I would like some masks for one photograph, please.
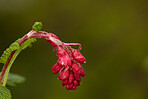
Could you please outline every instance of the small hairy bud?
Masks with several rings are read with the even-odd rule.
[[[69,90],[70,88],[72,91],[73,87],[73,84],[70,84],[69,86]]]
[[[68,79],[69,77],[69,70],[64,70],[64,71],[61,78],[62,78],[62,80]]]
[[[56,63],[52,68],[53,73],[55,74],[59,72],[62,67],[60,66]]]
[[[41,30],[42,26],[42,22],[34,22],[36,23],[32,26],[32,30],[38,31],[37,32]]]
[[[61,85],[63,86],[67,85],[68,81],[67,79],[66,79],[62,81]]]
[[[78,84],[77,80],[74,80],[74,86],[78,86]]]
[[[58,49],[57,54],[58,58],[68,55],[66,51],[61,47],[58,47]]]
[[[68,84],[72,84],[74,79],[74,75],[72,74],[70,74],[68,82]]]
[[[66,61],[65,57],[61,57],[60,59],[59,57],[58,63],[59,65],[65,67],[66,69],[67,65],[67,59]]]
[[[60,71],[59,74],[58,79],[61,80],[62,80],[63,72],[64,71]]]
[[[70,90],[70,86],[68,85],[66,85],[66,89],[69,90]]]
[[[72,67],[72,71],[75,73],[79,72],[79,65],[74,62],[73,61]]]
[[[73,86],[73,90],[76,90],[77,88],[77,86]]]
[[[72,48],[70,49],[71,51],[73,56],[76,61],[82,64],[85,64],[86,63],[86,59],[85,58],[78,50]]]
[[[77,81],[81,81],[81,78],[79,73],[74,73],[74,76]]]
[[[85,77],[85,73],[81,65],[80,70],[80,75],[83,77]]]

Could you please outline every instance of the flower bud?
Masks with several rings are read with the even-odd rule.
[[[60,80],[62,80],[63,72],[65,71],[61,70],[63,71],[60,70],[58,78]]]
[[[61,85],[63,86],[67,85],[68,80],[66,79],[62,81]]]
[[[55,74],[59,72],[59,70],[63,67],[60,66],[56,63],[52,68],[53,73]]]
[[[70,89],[69,85],[66,85],[66,89],[69,90],[70,90]]]
[[[80,81],[74,80],[73,82],[74,86],[79,86],[80,85]]]
[[[68,66],[66,65],[71,66],[72,62],[71,64],[71,60],[69,56],[65,50],[61,47],[58,47],[58,50],[57,55],[59,59],[58,64],[59,62],[60,67],[61,66],[67,67]]]
[[[77,80],[74,80],[74,86],[78,86],[78,84]]]
[[[81,81],[81,78],[79,73],[74,73],[74,76],[77,81]]]
[[[72,91],[73,87],[73,84],[70,84],[69,86],[69,90],[70,88]]]
[[[74,79],[74,75],[72,74],[70,74],[68,82],[68,84],[72,84]]]
[[[67,54],[66,56],[60,57],[58,61],[58,63],[61,67],[62,66],[66,68],[67,66],[71,66],[72,63],[70,58]]]
[[[78,85],[77,86],[81,85],[80,84],[80,81],[78,81]]]
[[[78,50],[72,48],[70,49],[71,51],[73,56],[76,61],[82,64],[85,64],[86,63],[86,59],[85,58]]]
[[[67,65],[71,67],[72,63],[71,58],[70,60],[69,54],[68,56],[67,54],[65,59],[67,60]]]
[[[77,88],[77,86],[73,86],[73,90],[76,90]]]
[[[72,71],[75,73],[79,72],[79,65],[74,62],[73,61],[72,67]]]
[[[64,58],[66,57],[62,57],[61,59],[60,57],[57,63],[61,66],[66,68],[67,66],[67,60]]]
[[[67,55],[67,53],[63,48],[58,46],[57,51],[58,49],[57,54],[58,58],[60,58],[66,55]]]
[[[83,77],[85,77],[85,73],[81,65],[80,70],[80,75]]]
[[[64,80],[69,78],[69,69],[65,68],[68,70],[64,70],[63,75],[62,73],[61,79]]]

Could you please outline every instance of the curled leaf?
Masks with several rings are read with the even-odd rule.
[[[37,32],[41,30],[42,26],[42,22],[34,22],[36,23],[32,26],[32,30],[38,31]]]

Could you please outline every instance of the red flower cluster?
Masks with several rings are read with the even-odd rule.
[[[77,88],[78,85],[79,87],[81,80],[81,76],[84,77],[85,75],[84,71],[81,65],[82,64],[86,63],[86,61],[85,57],[81,54],[79,50],[81,49],[81,48],[78,50],[72,48],[68,45],[74,44],[72,45],[79,45],[81,44],[73,43],[64,43],[60,41],[58,37],[53,34],[49,33],[49,34],[51,38],[46,39],[44,39],[48,42],[57,50],[58,61],[57,62],[52,68],[53,73],[59,73],[58,79],[63,81],[62,82],[61,85],[66,87],[67,90],[76,90]]]

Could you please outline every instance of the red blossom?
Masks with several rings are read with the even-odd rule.
[[[73,58],[78,62],[82,64],[85,64],[86,63],[86,59],[85,58],[78,50],[72,48],[69,50],[71,50]]]
[[[45,38],[45,40],[51,44],[57,51],[58,60],[56,64],[54,65],[52,69],[53,73],[57,73],[59,72],[58,80],[62,80],[61,85],[62,86],[66,86],[66,89],[69,90],[76,90],[77,88],[78,85],[79,87],[81,80],[81,76],[84,77],[85,75],[84,71],[81,65],[82,64],[86,63],[86,60],[84,56],[80,53],[81,45],[82,44],[75,43],[64,43],[61,41],[60,40],[57,36],[51,33],[47,34],[48,33],[44,33],[42,34],[49,35],[49,38]],[[71,44],[74,45],[78,45],[80,46],[79,50],[74,49],[70,47]]]
[[[67,67],[67,65],[71,66],[71,60],[68,54],[62,47],[58,47],[57,51],[58,49],[57,55],[59,59],[58,62],[59,65],[62,66]]]
[[[73,86],[73,90],[76,90],[77,88],[77,86]]]
[[[62,76],[61,74],[61,79],[64,80],[69,78],[69,69],[66,68],[63,72]],[[67,70],[66,71],[66,69],[67,69]]]
[[[78,64],[77,64],[74,62],[73,61],[72,67],[72,71],[75,73],[79,72],[79,68],[80,69]]]
[[[74,80],[74,86],[78,86],[78,81],[76,80]]]
[[[71,73],[68,80],[68,84],[72,84],[74,79],[74,75],[72,74]]]
[[[68,81],[67,79],[65,80],[63,80],[61,84],[63,86],[67,85]]]
[[[80,75],[83,77],[85,77],[85,73],[81,65],[80,70]]]
[[[73,74],[75,75],[74,76],[77,81],[81,81],[81,78],[79,73],[77,72]]]
[[[70,90],[70,86],[68,85],[66,85],[66,89],[69,90]]]
[[[60,71],[62,67],[60,66],[56,63],[52,68],[53,73],[55,73],[55,74],[59,72]]]

